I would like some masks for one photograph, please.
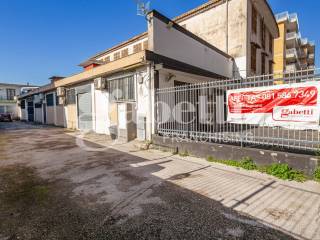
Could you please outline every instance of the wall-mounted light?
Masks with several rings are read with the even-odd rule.
[[[140,73],[138,74],[137,75],[137,81],[139,84],[143,84],[144,79],[143,78],[142,74]]]
[[[167,28],[170,29],[173,27],[173,22],[171,20],[169,23],[168,21]]]
[[[176,77],[174,74],[170,73],[166,76],[166,81],[169,82],[172,78]]]

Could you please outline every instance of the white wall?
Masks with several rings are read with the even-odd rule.
[[[95,114],[95,129],[96,133],[103,134],[110,134],[109,127],[110,127],[109,112],[109,94],[107,91],[95,90],[94,93],[94,100],[95,104],[94,108]]]
[[[168,28],[167,24],[155,17],[153,17],[149,24],[148,33],[149,31],[149,49],[153,51],[158,54],[189,64],[214,73],[230,78],[232,78],[233,74],[233,61],[220,53],[210,48],[202,43],[174,28],[175,27]]]
[[[42,112],[42,108],[34,108],[34,116],[35,122],[40,123],[42,123],[43,119]]]

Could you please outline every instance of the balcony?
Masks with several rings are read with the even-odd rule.
[[[307,58],[308,65],[314,65],[315,61],[315,57],[314,54],[309,54]]]
[[[301,37],[301,34],[297,32],[290,32],[286,34],[286,42],[287,48],[294,48],[299,45],[299,41]]]
[[[296,32],[290,32],[286,34],[286,40],[296,39],[300,39],[301,38],[301,34]]]
[[[297,63],[294,63],[286,65],[286,72],[294,72],[300,69],[299,68],[299,67]]]
[[[296,60],[298,58],[298,54],[296,48],[290,48],[292,49],[287,49],[286,52],[286,59],[292,61],[292,60]]]
[[[288,12],[284,12],[275,15],[276,21],[279,22],[277,23],[286,21],[288,22],[287,27],[290,31],[298,31],[299,27],[298,17],[296,13],[289,14]]]

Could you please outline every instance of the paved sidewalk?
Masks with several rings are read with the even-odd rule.
[[[248,171],[214,163],[208,163],[206,160],[193,157],[182,157],[158,150],[153,149],[145,151],[140,151],[136,149],[133,143],[114,145],[110,142],[106,142],[104,138],[94,135],[86,138],[87,140],[125,152],[149,160],[134,164],[131,166],[137,168],[155,164],[159,165],[163,168],[157,172],[152,173],[157,177],[175,184],[186,189],[196,192],[206,197],[220,202],[224,205],[235,210],[255,218],[260,222],[264,224],[280,230],[300,239],[320,239],[320,184],[313,181],[308,181],[304,183],[291,182],[280,180],[268,175],[253,171]],[[232,215],[225,214],[226,217],[233,220],[246,221],[240,218],[236,219]],[[250,224],[257,225],[256,221]]]

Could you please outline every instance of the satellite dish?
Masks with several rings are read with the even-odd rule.
[[[143,16],[145,17],[148,13],[150,10],[150,1],[146,2],[141,1],[143,0],[138,0],[137,3],[137,15],[139,16]]]

